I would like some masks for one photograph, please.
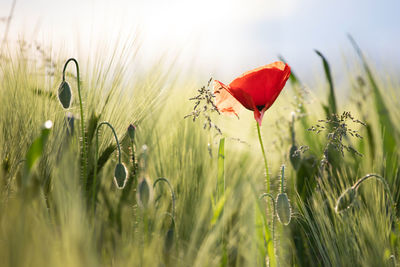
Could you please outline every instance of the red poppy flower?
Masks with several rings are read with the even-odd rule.
[[[290,75],[290,69],[289,65],[279,61],[254,69],[243,74],[231,82],[228,86],[217,80],[214,81],[214,92],[216,96],[216,105],[219,111],[223,113],[233,114],[237,115],[238,111],[242,106],[254,112],[254,116],[259,125],[261,124],[264,113],[274,102],[283,88]]]

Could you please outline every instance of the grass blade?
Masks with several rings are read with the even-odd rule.
[[[27,153],[26,154],[26,167],[27,173],[29,173],[39,158],[42,156],[44,147],[46,143],[48,137],[50,133],[50,130],[53,124],[51,121],[47,121],[44,125],[40,134],[40,136],[35,139],[29,148]]]
[[[320,56],[322,60],[326,78],[328,82],[329,86],[328,107],[324,106],[325,111],[327,112],[327,116],[330,117],[332,113],[333,114],[337,114],[337,108],[335,95],[333,81],[331,73],[329,64],[325,57],[324,57],[322,53],[317,50],[315,50],[315,51],[319,57]]]
[[[294,89],[295,88],[300,88],[301,86],[301,84],[297,76],[293,71],[292,69],[291,72],[289,79],[290,82]],[[285,63],[286,63],[286,61],[283,57],[282,55],[278,55],[279,60],[280,60]],[[298,90],[296,90],[296,94],[297,93],[299,94]]]
[[[372,88],[374,96],[375,107],[378,114],[381,130],[383,141],[383,150],[386,156],[388,169],[395,165],[393,165],[397,156],[397,144],[398,132],[395,127],[391,120],[389,111],[385,104],[383,97],[371,71],[361,50],[350,34],[348,37],[360,59],[361,59],[363,67]],[[390,172],[387,177],[391,177]]]
[[[217,201],[224,195],[225,187],[225,180],[224,163],[225,157],[224,152],[225,142],[225,138],[221,138],[219,145],[218,156],[218,165],[217,184]]]

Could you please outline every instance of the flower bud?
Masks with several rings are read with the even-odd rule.
[[[114,182],[118,189],[123,189],[125,186],[127,179],[127,170],[124,164],[118,163],[116,166],[114,176]]]
[[[152,188],[149,183],[147,178],[142,178],[138,185],[137,194],[137,201],[140,206],[144,208],[147,208],[152,199]]]
[[[338,199],[336,204],[335,211],[338,213],[350,207],[354,201],[356,196],[356,191],[352,186],[342,193],[342,194]]]
[[[144,171],[145,172],[147,165],[146,166],[148,154],[148,149],[147,145],[144,144],[141,149],[141,155],[140,153],[139,163],[140,169]]]
[[[136,127],[134,125],[130,124],[127,130],[129,137],[133,143],[133,140],[134,142]]]
[[[170,252],[173,246],[174,242],[174,229],[172,226],[168,231],[165,237],[164,244],[164,253],[167,254]]]
[[[67,136],[73,136],[74,132],[75,117],[72,113],[68,112],[66,115],[66,118],[65,123]]]
[[[58,98],[64,109],[68,109],[71,105],[72,99],[72,93],[71,89],[69,85],[66,81],[63,81],[59,87],[58,90]]]
[[[288,225],[290,223],[291,217],[291,209],[289,200],[286,193],[281,193],[277,196],[276,201],[276,209],[279,221],[284,225]]]

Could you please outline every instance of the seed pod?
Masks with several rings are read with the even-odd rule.
[[[134,125],[130,124],[127,130],[129,137],[130,138],[132,142],[134,142],[136,127]]]
[[[147,208],[152,199],[152,188],[147,178],[142,178],[138,185],[137,194],[137,201],[140,206],[144,208]]]
[[[170,252],[173,246],[174,242],[174,229],[172,226],[168,231],[165,237],[164,244],[164,253],[167,254]]]
[[[356,188],[355,190],[352,186],[342,193],[342,194],[338,199],[336,204],[335,211],[338,213],[350,207],[354,201],[356,196]]]
[[[278,217],[279,221],[284,225],[288,225],[290,223],[291,217],[291,209],[289,200],[286,193],[281,193],[277,196],[276,201],[276,210]]]
[[[298,170],[300,166],[301,156],[300,158],[300,153],[298,153],[298,149],[296,145],[292,145],[290,149],[289,156],[290,161],[292,165],[295,170]]]
[[[72,99],[72,92],[68,82],[64,81],[63,81],[59,87],[58,90],[58,98],[64,109],[68,109],[71,105]]]
[[[124,164],[118,163],[116,166],[114,176],[114,182],[118,189],[123,189],[125,186],[127,179],[127,170]]]

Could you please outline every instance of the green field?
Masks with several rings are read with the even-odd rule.
[[[400,259],[400,189],[399,154],[400,86],[397,77],[386,76],[362,55],[356,44],[345,79],[339,88],[331,78],[334,71],[322,54],[314,54],[321,59],[321,77],[315,77],[314,86],[304,84],[295,69],[278,99],[265,114],[261,130],[267,158],[271,183],[271,195],[260,200],[260,196],[267,192],[263,157],[252,112],[243,110],[239,119],[220,115],[201,102],[195,110],[202,110],[196,120],[186,116],[194,110],[195,101],[189,99],[198,95],[200,89],[211,94],[207,82],[183,75],[163,60],[148,71],[130,71],[135,53],[128,49],[111,57],[78,58],[83,114],[80,109],[76,67],[71,61],[66,69],[65,78],[72,90],[72,104],[65,110],[58,99],[58,91],[63,78],[63,66],[70,55],[60,52],[55,59],[27,49],[22,45],[17,49],[3,49],[0,62],[0,266],[281,266],[397,266]],[[290,200],[290,214],[278,203],[279,218],[274,213],[273,203],[282,189]],[[124,189],[118,189],[114,181],[114,172],[119,160],[127,167],[127,181],[120,172],[117,181]],[[113,126],[120,145],[120,153],[111,129],[103,121]],[[129,135],[127,129],[130,124],[136,125],[133,137]],[[282,165],[284,169],[283,189],[281,183]],[[208,115],[212,124],[204,123]]]

